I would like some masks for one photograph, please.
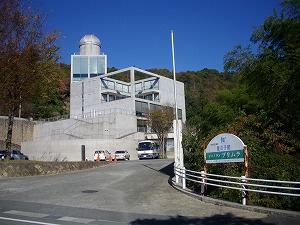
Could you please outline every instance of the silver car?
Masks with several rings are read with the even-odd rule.
[[[130,154],[125,150],[118,150],[116,151],[115,152],[115,159],[120,160],[130,160]]]
[[[27,155],[25,155],[18,150],[11,150],[10,153],[10,159],[13,160],[27,160],[29,159]]]

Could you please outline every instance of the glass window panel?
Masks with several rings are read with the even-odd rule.
[[[81,57],[80,62],[80,74],[82,74],[87,75],[86,78],[88,75],[88,57]]]
[[[115,96],[111,95],[109,95],[109,101],[114,101],[115,100]]]
[[[160,106],[159,105],[151,104],[150,105],[150,110],[152,111],[158,109]]]
[[[127,85],[123,85],[123,91],[127,93],[129,93],[129,86]]]
[[[90,59],[90,72],[91,76],[92,74],[97,75],[97,57],[95,57],[91,56]]]
[[[101,94],[101,101],[103,102],[107,102],[107,94]]]
[[[152,101],[152,94],[148,95],[147,96],[146,94],[145,99],[148,100]]]
[[[107,81],[107,85],[108,89],[115,90],[115,83],[112,81]]]
[[[142,102],[142,112],[144,113],[148,111],[148,104],[144,102]]]
[[[159,81],[157,78],[156,80],[152,80],[152,85],[151,83],[152,89],[158,89],[159,87]]]
[[[116,90],[117,90],[122,92],[123,90],[123,86],[122,88],[123,85],[119,83],[116,83]]]
[[[105,73],[105,56],[97,56],[97,74],[100,75]]]
[[[135,101],[135,106],[136,114],[137,116],[141,116],[142,112],[142,107],[141,102],[137,101]]]
[[[73,74],[80,74],[80,57],[73,57]]]
[[[142,83],[136,83],[135,86],[135,91],[138,92],[142,91]]]
[[[148,112],[148,104],[143,102],[136,101],[135,103],[136,109],[136,115],[141,117],[145,117],[146,115],[147,110]]]
[[[178,115],[178,119],[182,119],[182,109],[177,109]]]
[[[109,88],[107,86],[107,81],[102,79],[101,82],[101,87],[105,89]]]
[[[160,94],[156,93],[154,95],[154,101],[159,102],[160,98],[159,100],[159,95]]]
[[[144,84],[144,90],[147,90],[151,88],[151,81],[145,81]]]

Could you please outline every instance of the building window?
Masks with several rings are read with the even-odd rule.
[[[154,89],[158,89],[158,79],[154,79],[156,80],[145,81],[144,84],[144,90]]]
[[[90,77],[93,77],[105,74],[105,56],[101,55],[102,56],[89,56],[89,57],[90,63],[89,61],[90,69]]]
[[[81,56],[75,55],[71,58],[73,59],[72,69],[73,67],[73,71],[72,78],[73,76],[73,81],[78,81],[83,80],[89,77],[93,77],[105,74],[106,70],[106,57],[105,55],[93,56],[85,56],[79,55]]]
[[[107,94],[101,94],[101,102],[107,102],[108,101],[107,96]]]
[[[115,90],[115,82],[107,80],[102,79],[101,82],[101,87],[105,89],[108,89]]]
[[[115,96],[111,95],[109,95],[109,102],[114,101],[116,100]]]
[[[94,77],[98,75],[97,66],[97,58],[95,57],[90,57],[90,77]]]
[[[129,93],[129,86],[127,85],[123,85],[123,92],[128,93]]]
[[[153,101],[152,96],[152,94],[148,94],[150,95],[147,95],[143,98],[146,100],[148,100]]]
[[[136,83],[135,86],[135,93],[138,93],[143,91],[142,82],[138,83]]]
[[[147,115],[148,107],[148,103],[144,102],[136,101],[135,103],[136,115],[140,117],[145,117]]]
[[[154,96],[154,100],[155,102],[159,102],[160,100],[159,96],[160,98],[159,93],[155,93]]]
[[[153,111],[159,108],[160,106],[161,105],[150,104],[150,110]]]
[[[78,81],[83,80],[87,78],[88,78],[88,56],[81,56],[77,57],[73,57],[73,81]]]
[[[144,120],[137,120],[137,131],[140,132],[146,133],[147,131],[147,122]]]
[[[178,119],[180,119],[181,121],[182,117],[182,109],[177,109],[178,115]]]

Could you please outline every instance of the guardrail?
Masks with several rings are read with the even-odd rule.
[[[291,196],[296,197],[300,197],[300,182],[285,181],[248,178],[244,176],[238,177],[228,176],[213,174],[206,173],[203,171],[199,172],[185,169],[184,167],[182,168],[174,166],[174,171],[177,184],[180,177],[182,180],[182,188],[186,190],[186,181],[189,181],[201,184],[201,190],[200,194],[204,196],[208,185],[209,186],[212,186],[231,189],[241,191],[242,201],[242,205],[247,205],[248,201],[248,192],[254,192],[266,194],[279,195]]]

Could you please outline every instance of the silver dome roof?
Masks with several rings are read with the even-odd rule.
[[[101,49],[101,43],[99,39],[94,35],[93,34],[91,35],[86,35],[81,39],[79,43],[79,47],[83,45],[85,45],[90,44],[99,46]]]

